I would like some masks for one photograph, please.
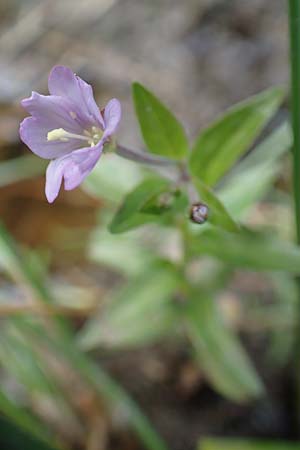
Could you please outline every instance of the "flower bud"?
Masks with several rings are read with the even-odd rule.
[[[206,222],[207,220],[209,211],[208,206],[200,202],[196,203],[195,203],[191,206],[190,213],[190,219],[194,222],[198,224],[202,224]]]

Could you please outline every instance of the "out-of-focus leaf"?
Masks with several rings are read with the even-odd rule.
[[[135,236],[133,236],[129,233],[117,235],[113,235],[109,232],[103,229],[97,229],[92,235],[88,250],[88,254],[91,260],[116,270],[128,276],[136,275],[144,272],[147,267],[150,267],[156,257],[155,253],[148,248]]]
[[[190,169],[194,176],[211,186],[217,183],[222,177],[235,163],[242,154],[247,150],[269,120],[273,115],[280,104],[283,94],[281,89],[275,88],[266,91],[247,100],[235,106],[231,109],[223,116],[203,131],[196,141],[191,154],[190,161]]]
[[[298,297],[299,293],[296,278],[286,273],[269,274],[274,290],[274,304],[270,307],[272,308],[271,313],[275,314],[279,319],[272,328],[269,339],[268,351],[271,362],[284,367],[288,362],[295,340],[294,328],[296,324]]]
[[[230,215],[225,207],[221,201],[217,197],[212,190],[201,181],[197,179],[194,179],[194,184],[199,194],[201,199],[209,208],[208,221],[213,224],[227,231],[232,232],[239,232],[239,226]]]
[[[49,292],[40,276],[41,274],[40,268],[36,270],[33,265],[33,261],[32,257],[28,262],[19,249],[3,225],[0,223],[0,267],[18,284],[22,285],[31,291],[34,297],[44,302],[51,302],[52,300]]]
[[[229,211],[236,217],[242,218],[244,214],[253,204],[264,196],[271,186],[280,169],[278,161],[287,150],[291,147],[292,139],[290,127],[286,122],[278,128],[260,144],[243,160],[239,163],[231,176],[227,180],[218,194],[220,199],[225,203]]]
[[[277,238],[260,234],[255,232],[245,231],[235,235],[218,230],[206,230],[194,239],[190,248],[194,255],[209,255],[237,267],[244,267],[255,270],[270,271],[280,270],[295,273],[300,273],[300,250],[296,246],[289,242],[277,239]]]
[[[35,448],[41,449],[45,447],[46,449],[46,443],[50,445],[51,444],[54,446],[48,449],[54,448],[57,450],[58,448],[54,442],[50,438],[48,432],[43,425],[26,411],[18,405],[13,402],[4,392],[0,390],[0,412],[18,426],[20,429],[39,440],[35,447],[27,447],[33,450]],[[2,426],[1,429],[1,434],[0,443],[4,444],[2,440],[3,440],[4,436]]]
[[[84,328],[79,337],[79,344],[85,349],[90,349],[99,346],[105,346],[115,348],[138,346],[148,344],[158,339],[169,332],[175,326],[176,310],[172,302],[172,297],[178,287],[179,279],[175,273],[167,267],[162,266],[158,269],[153,269],[132,281],[119,293],[111,301],[99,317],[92,318]]]
[[[260,143],[241,161],[239,163],[234,170],[234,173],[244,172],[255,167],[268,163],[273,163],[283,156],[284,153],[291,148],[292,144],[292,132],[289,123],[285,122],[278,127]]]
[[[164,441],[155,430],[148,419],[143,413],[135,402],[119,384],[115,381],[96,363],[85,354],[79,350],[74,339],[70,336],[54,334],[50,337],[45,331],[43,326],[36,321],[22,321],[21,326],[36,339],[48,345],[58,355],[63,355],[66,361],[68,361],[77,372],[88,385],[109,404],[111,408],[115,407],[119,408],[121,406],[132,428],[137,434],[147,450],[168,450],[167,446]]]
[[[30,391],[53,393],[51,383],[46,375],[41,368],[40,363],[36,355],[30,347],[23,336],[23,341],[7,332],[5,333],[1,333],[2,344],[0,350],[0,360],[2,366]]]
[[[109,153],[102,156],[101,160],[86,179],[82,186],[88,193],[94,196],[114,203],[118,203],[122,200],[123,196],[132,190],[141,180],[143,175],[143,171],[140,165],[131,162],[114,154]]]
[[[170,191],[170,182],[161,178],[155,177],[144,181],[128,194],[120,208],[117,212],[112,221],[109,228],[112,233],[121,233],[129,230],[143,224],[158,221],[160,217],[159,211],[155,210],[155,206],[163,212],[166,210],[164,203],[164,198],[162,194],[168,195]]]
[[[214,438],[207,438],[200,441],[199,450],[300,450],[300,444],[295,442],[295,443],[284,441],[279,441],[273,442],[269,440],[238,439]]]
[[[133,99],[137,116],[145,143],[150,152],[175,159],[181,159],[186,156],[188,149],[188,142],[183,127],[169,110],[148,90],[138,83],[133,83]]]
[[[47,161],[31,154],[26,155],[4,161],[0,163],[0,187],[1,187],[17,182],[32,178],[39,175],[43,174],[49,161]]]
[[[24,430],[24,427],[18,427],[9,421],[6,420],[2,417],[0,417],[0,445],[2,449],[11,450],[57,450],[62,449],[62,447],[58,447],[54,444],[38,437],[32,435],[28,430]]]
[[[197,296],[192,299],[187,307],[186,316],[186,322],[187,332],[191,340],[201,367],[204,371],[216,390],[227,397],[237,402],[244,402],[263,393],[263,386],[254,368],[235,334],[228,328],[224,324],[214,301],[205,294],[202,296]]]
[[[38,350],[38,343],[34,344],[27,334],[18,329],[18,325],[24,320],[21,316],[18,320],[11,318],[6,320],[4,326],[2,326],[0,335],[2,344],[0,347],[0,359],[1,365],[7,372],[12,377],[22,385],[25,391],[29,396],[33,395],[37,398],[45,398],[52,403],[58,414],[64,417],[66,424],[71,424],[74,428],[78,425],[77,418],[70,406],[64,392],[59,385],[56,378],[49,368],[49,354],[42,349]]]
[[[231,214],[242,219],[251,206],[257,201],[263,197],[265,193],[269,190],[275,179],[280,169],[279,163],[270,163],[250,168],[246,171],[239,174],[238,173],[219,191],[219,197],[226,205]]]

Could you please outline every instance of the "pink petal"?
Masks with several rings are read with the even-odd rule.
[[[32,96],[21,101],[22,106],[34,117],[42,121],[53,129],[58,128],[63,128],[70,132],[81,134],[82,132],[82,125],[72,118],[71,113],[75,106],[67,99],[63,99],[59,96],[51,95],[47,96],[32,92]]]
[[[71,156],[73,164],[72,166],[68,166],[64,174],[64,184],[65,190],[71,190],[75,188],[80,185],[82,181],[86,178],[93,169],[97,163],[102,153],[103,145],[101,141],[97,145],[91,148],[86,148],[74,151]]]
[[[21,122],[19,132],[21,140],[30,148],[32,152],[45,159],[51,159],[58,158],[80,148],[81,142],[78,142],[78,140],[72,139],[66,142],[60,141],[47,141],[47,133],[53,129],[54,126],[41,119],[33,117],[27,117]]]
[[[103,147],[102,141],[95,146],[76,150],[69,154],[60,158],[51,161],[46,172],[46,184],[45,191],[48,202],[51,203],[55,200],[58,195],[63,179],[64,181],[64,186],[65,190],[71,190],[79,186],[84,179],[92,170],[98,161],[101,155]]]
[[[121,117],[121,106],[120,102],[116,99],[111,99],[107,104],[104,110],[104,114],[105,130],[104,132],[103,139],[110,137],[116,130],[120,121]]]
[[[104,125],[102,117],[98,107],[94,99],[92,87],[72,72],[70,68],[63,66],[55,66],[50,73],[48,81],[48,86],[50,94],[67,98],[76,104],[77,108],[87,117],[85,118],[104,129]]]
[[[67,157],[63,157],[51,161],[48,166],[46,172],[46,179],[45,192],[48,202],[51,203],[57,198],[61,185],[64,173],[66,167],[70,162]]]

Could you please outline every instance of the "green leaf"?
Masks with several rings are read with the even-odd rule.
[[[199,450],[300,450],[300,444],[284,441],[257,440],[249,439],[239,439],[207,438],[202,440],[199,446]]]
[[[234,169],[233,173],[239,173],[243,172],[245,173],[249,170],[261,165],[273,163],[277,161],[291,148],[292,144],[292,131],[289,123],[285,122],[282,124],[273,131],[261,142],[243,159],[239,163]]]
[[[151,270],[136,279],[132,281],[115,296],[104,311],[102,311],[99,317],[92,318],[86,325],[80,334],[79,339],[80,346],[87,350],[98,346],[103,346],[111,348],[120,348],[145,345],[154,342],[166,334],[175,326],[177,316],[175,307],[172,303],[172,298],[178,286],[179,282],[178,276],[174,271],[167,267],[161,266],[159,269]]]
[[[203,131],[196,141],[192,151],[189,164],[192,174],[207,184],[211,186],[215,185],[222,177],[235,163],[242,154],[249,149],[250,146],[277,109],[283,97],[283,93],[281,89],[275,88],[266,91],[247,100],[233,107],[223,116]]]
[[[240,219],[244,219],[246,214],[249,210],[249,208],[262,198],[269,191],[275,180],[275,179],[281,168],[278,163],[268,163],[253,167],[246,171],[234,175],[219,192],[219,197],[226,205],[231,214]]]
[[[278,238],[263,234],[244,230],[238,234],[234,235],[218,230],[211,229],[203,232],[193,240],[190,248],[195,256],[204,255],[209,255],[217,258],[236,267],[243,267],[259,271],[271,271],[280,270],[295,273],[300,273],[300,251],[298,247],[289,242],[280,240]]]
[[[229,211],[236,217],[242,218],[251,206],[265,195],[270,188],[281,168],[279,161],[283,154],[290,149],[292,142],[291,130],[288,124],[284,123],[273,132],[265,139],[246,157],[237,165],[232,174],[226,181],[219,193],[219,197],[226,205]]]
[[[32,436],[39,440],[39,444],[35,445],[40,449],[44,448],[43,442],[45,444],[45,448],[48,448],[47,443],[53,445],[52,449],[59,449],[53,439],[51,439],[47,429],[35,418],[25,410],[18,405],[13,402],[4,392],[0,390],[0,410],[2,414],[15,424],[28,435]],[[4,436],[4,432],[1,425],[1,443]],[[32,449],[36,447],[34,447],[28,447]]]
[[[132,191],[127,195],[122,205],[114,217],[108,229],[113,233],[120,233],[131,229],[146,223],[158,221],[160,216],[157,211],[153,211],[153,201],[158,207],[161,203],[160,211],[164,212],[164,206],[158,198],[161,194],[168,193],[170,190],[170,182],[161,178],[155,177],[144,181],[140,184]]]
[[[196,351],[196,357],[207,376],[217,391],[234,401],[239,402],[244,402],[263,393],[263,386],[250,361],[239,341],[232,331],[225,326],[215,303],[211,298],[204,296],[200,298],[196,295],[194,299],[190,301],[187,311],[186,325],[188,334]]]
[[[221,201],[217,197],[212,190],[201,181],[194,178],[193,182],[199,194],[201,199],[209,208],[208,221],[213,224],[230,232],[239,232],[239,226],[230,215]]]
[[[186,156],[188,149],[188,142],[183,127],[169,110],[148,90],[139,83],[133,83],[132,91],[135,108],[144,141],[150,152],[163,156],[175,159],[181,159]]]

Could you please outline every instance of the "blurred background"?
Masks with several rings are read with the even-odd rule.
[[[201,128],[232,104],[273,85],[287,86],[289,76],[288,61],[288,34],[285,5],[281,0],[144,0],[0,0],[0,218],[31,262],[38,254],[40,272],[45,273],[61,308],[71,317],[75,327],[80,330],[88,318],[98,311],[107,295],[120,284],[127,274],[120,271],[113,256],[116,244],[110,236],[103,237],[108,201],[118,201],[120,196],[109,174],[97,184],[98,171],[78,190],[61,193],[54,205],[47,204],[44,194],[44,162],[31,156],[30,151],[20,142],[18,134],[19,123],[26,115],[18,103],[22,98],[30,96],[32,90],[47,94],[47,79],[50,69],[56,64],[67,65],[93,86],[97,103],[102,106],[113,96],[122,101],[123,116],[118,135],[119,142],[132,148],[143,149],[131,99],[131,82],[138,81],[151,89],[167,104],[184,124],[190,139],[195,138]],[[290,398],[288,369],[281,363],[271,365],[260,350],[265,348],[264,321],[242,321],[237,299],[241,296],[269,301],[271,288],[266,280],[256,274],[247,273],[235,278],[231,292],[224,293],[224,307],[233,322],[246,336],[245,341],[266,382],[271,384],[272,398],[251,405],[239,406],[217,395],[188,356],[184,344],[175,341],[120,351],[102,351],[95,355],[136,399],[174,450],[194,449],[201,435],[246,435],[279,438],[294,437],[289,412]],[[75,403],[88,425],[84,425],[70,414],[59,415],[48,400],[39,397],[33,389],[24,403],[61,437],[67,448],[93,450],[110,448],[124,450],[141,448],[119,417],[111,418],[104,407],[95,406],[84,389],[77,386]],[[24,293],[19,284],[2,272],[0,280],[0,314],[3,325],[7,316],[24,309]],[[10,373],[23,370],[21,353],[15,353],[15,361],[10,361],[11,372],[5,368],[0,374],[5,391],[22,403],[25,395],[20,380],[14,380]],[[136,265],[126,266],[126,253],[136,251],[130,244],[124,248],[124,271],[136,273]],[[6,365],[11,349],[2,337],[1,359]],[[177,243],[170,239],[166,251],[176,259]],[[73,380],[68,368],[57,365],[56,371],[62,371],[64,380]],[[139,169],[135,165],[129,176],[132,182],[140,178]],[[10,448],[4,439],[7,424],[2,424],[2,450]],[[151,230],[146,237],[150,243],[157,238]],[[259,210],[253,221],[264,221]],[[28,302],[28,312],[35,308]],[[128,182],[124,170],[124,186]],[[62,389],[68,390],[68,381]]]

